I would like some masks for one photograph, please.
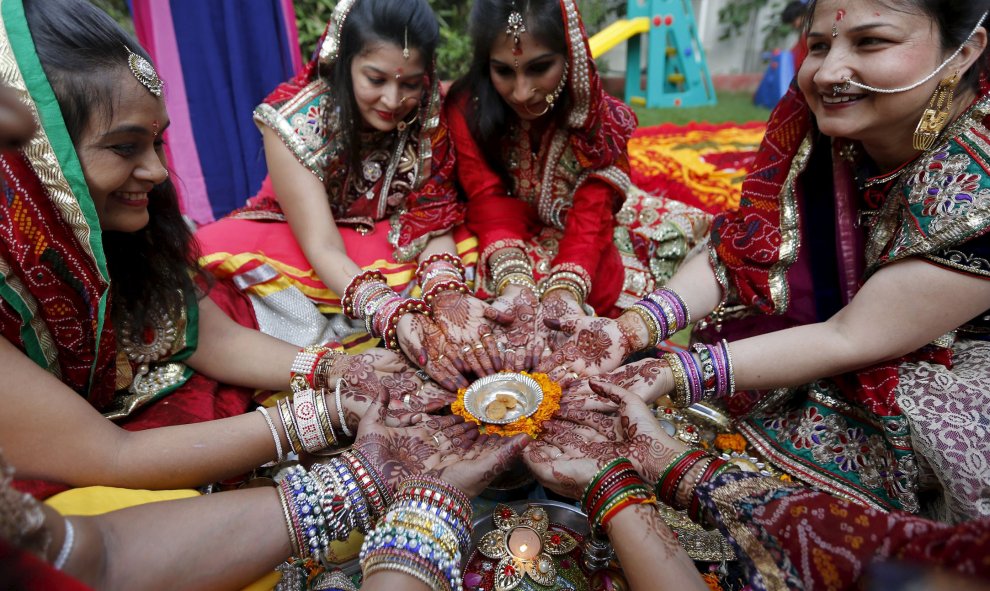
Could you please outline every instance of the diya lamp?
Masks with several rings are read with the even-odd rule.
[[[578,546],[575,538],[563,531],[551,530],[549,516],[543,507],[531,506],[520,516],[510,507],[500,504],[495,507],[493,514],[495,529],[482,537],[478,544],[478,551],[486,557],[498,561],[495,571],[495,591],[509,591],[519,585],[526,576],[541,586],[553,586],[557,579],[557,567],[553,556],[565,555]]]

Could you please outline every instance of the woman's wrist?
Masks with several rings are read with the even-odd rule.
[[[633,352],[640,351],[646,349],[653,344],[655,337],[651,328],[646,322],[638,313],[628,310],[619,316],[616,322],[618,323],[620,331],[625,337],[625,350],[623,358]]]

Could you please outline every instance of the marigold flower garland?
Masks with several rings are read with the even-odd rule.
[[[486,424],[471,414],[466,408],[464,402],[466,388],[459,389],[457,398],[450,407],[453,413],[479,425],[482,432],[489,435],[512,436],[521,433],[526,433],[535,439],[542,430],[542,423],[548,420],[559,410],[562,391],[561,386],[544,373],[536,373],[520,372],[536,381],[543,390],[543,401],[535,412],[527,417],[522,417],[510,423],[503,425]]]

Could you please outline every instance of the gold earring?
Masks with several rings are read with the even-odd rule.
[[[913,148],[920,151],[927,151],[933,146],[940,133],[948,123],[954,98],[954,93],[959,81],[958,71],[950,77],[941,81],[935,91],[916,128],[913,138]]]

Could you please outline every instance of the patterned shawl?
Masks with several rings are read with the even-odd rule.
[[[3,195],[0,204],[0,333],[41,366],[88,399],[97,408],[107,405],[114,393],[116,344],[108,316],[109,279],[96,212],[57,102],[38,59],[20,0],[2,0],[0,7],[0,76],[3,84],[20,92],[22,99],[39,121],[39,130],[24,149],[0,153]]]
[[[771,114],[766,135],[751,173],[744,180],[739,209],[716,216],[711,234],[710,257],[725,298],[732,297],[742,304],[765,313],[784,314],[790,306],[787,273],[797,259],[801,240],[798,212],[801,195],[800,180],[811,158],[813,139],[817,133],[810,109],[797,86],[793,85]],[[978,153],[967,146],[985,134],[979,130],[990,124],[990,77],[984,72],[979,95],[966,114],[950,125],[933,148],[905,167],[897,182],[888,184],[876,223],[872,224],[865,240],[867,257],[857,265],[868,274],[874,272],[882,265],[912,256],[932,257],[939,251],[990,231],[990,203],[985,199],[971,199],[964,187],[960,187],[959,199],[951,203],[918,203],[918,191],[937,184],[936,175],[948,144],[957,144],[976,158]],[[846,140],[834,140],[831,158],[839,210],[858,207],[858,192],[852,185],[849,162],[841,155],[852,145]],[[846,292],[851,295],[866,277],[862,273],[845,278]]]
[[[386,133],[370,132],[363,135],[361,175],[353,174],[354,167],[344,160],[334,92],[319,72],[331,70],[338,58],[341,35],[348,15],[357,0],[345,0],[337,4],[320,44],[318,53],[295,78],[277,87],[254,112],[256,121],[271,128],[305,167],[324,183],[331,200],[331,207],[336,223],[372,230],[375,222],[389,218],[392,226],[388,238],[395,251],[395,260],[408,261],[418,256],[430,238],[444,233],[463,221],[464,211],[452,182],[455,156],[441,112],[442,97],[434,63],[430,65],[427,83],[415,122],[404,130]],[[285,219],[267,180],[263,191],[233,216],[248,219]]]

